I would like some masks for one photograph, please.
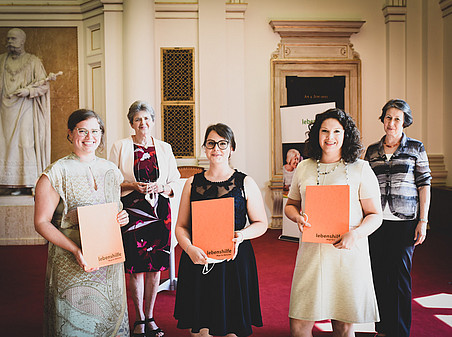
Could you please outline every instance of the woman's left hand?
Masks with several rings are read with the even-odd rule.
[[[352,230],[342,235],[339,239],[334,242],[333,241],[333,246],[338,249],[345,249],[349,250],[352,249],[357,239],[357,234]]]
[[[155,182],[151,182],[153,183],[148,183],[148,193],[163,193],[165,190],[165,186],[166,185]]]
[[[129,222],[129,217],[128,213],[124,210],[123,210],[117,214],[117,221],[120,225],[121,227],[128,224]]]
[[[244,237],[242,232],[240,231],[235,231],[234,233],[234,237],[232,240],[234,243],[234,255],[232,259],[233,261],[236,257],[238,252],[239,245],[244,241]],[[230,260],[229,258],[228,262]]]
[[[416,241],[414,244],[415,246],[424,242],[426,238],[427,228],[427,223],[422,221],[419,221],[415,231],[414,241],[415,239]]]

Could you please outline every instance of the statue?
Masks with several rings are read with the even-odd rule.
[[[24,47],[26,36],[24,31],[14,27],[7,34],[6,53],[0,55],[0,188],[13,189],[11,194],[19,194],[33,187],[39,175],[50,163],[50,110],[49,81],[54,79],[62,73],[52,74],[48,77],[40,59],[36,56],[25,52]]]

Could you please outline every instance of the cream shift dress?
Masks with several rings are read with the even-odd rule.
[[[351,323],[362,323],[379,321],[379,316],[372,278],[367,237],[359,239],[351,250],[336,249],[332,244],[306,243],[301,242],[301,232],[300,241],[293,277],[290,300],[289,317],[302,320],[315,321],[330,319]],[[337,163],[326,164],[320,163],[319,172],[333,172],[319,176],[319,185],[347,185],[347,180],[350,187],[350,229],[360,225],[363,216],[360,199],[373,198],[376,205],[380,203],[380,194],[377,178],[366,161],[358,160],[354,163],[345,165],[343,161],[334,169]],[[311,158],[301,162],[296,169],[288,196],[292,200],[302,200],[302,208],[304,208],[306,185],[317,185],[317,162]]]

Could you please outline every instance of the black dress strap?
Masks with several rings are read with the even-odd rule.
[[[244,180],[247,175],[241,172],[236,170],[235,174],[234,172],[235,178],[235,184],[242,192],[244,198],[246,201],[246,192],[244,186]]]

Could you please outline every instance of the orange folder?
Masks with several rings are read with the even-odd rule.
[[[305,227],[302,236],[302,242],[331,243],[339,238],[343,234],[349,231],[349,210],[350,204],[349,189],[348,185],[318,185],[306,187],[305,204],[305,212],[309,218],[307,222],[311,224],[311,227]]]
[[[234,236],[234,197],[197,201],[191,202],[192,222],[192,235],[193,245],[202,249],[206,253],[208,257],[216,259],[228,259],[233,258],[234,252],[234,243],[232,240]]]
[[[116,219],[118,211],[118,203],[108,203],[102,204],[78,207],[77,210],[78,215],[82,250],[84,258],[85,258],[89,268],[101,267],[125,261],[125,257],[120,227]]]

